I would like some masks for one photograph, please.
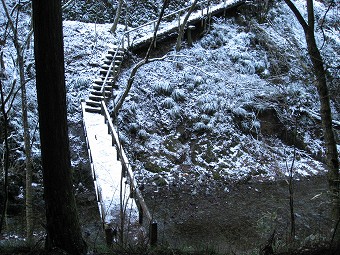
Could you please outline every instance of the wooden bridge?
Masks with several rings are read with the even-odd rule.
[[[100,70],[100,77],[94,80],[90,92],[89,98],[82,103],[83,123],[94,182],[96,190],[98,205],[108,243],[112,243],[114,238],[123,238],[124,226],[128,221],[131,225],[148,225],[149,244],[153,245],[157,243],[157,223],[149,210],[135,181],[133,171],[119,139],[118,129],[113,124],[106,105],[109,99],[115,99],[116,81],[126,51],[137,49],[149,44],[152,40],[157,19],[139,27],[128,30],[122,34],[118,44],[108,51]],[[197,10],[191,14],[187,22],[187,28],[191,25],[205,26],[210,19],[212,15],[222,14],[246,2],[246,0],[222,0],[218,2],[206,1],[200,1],[197,6]],[[173,12],[162,18],[173,21],[162,23],[158,31],[154,46],[159,42],[177,33],[190,7]]]

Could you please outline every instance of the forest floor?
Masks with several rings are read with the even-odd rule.
[[[145,186],[144,196],[160,226],[159,234],[160,242],[179,249],[189,251],[211,251],[224,254],[250,254],[261,248],[275,231],[274,250],[283,251],[289,247],[290,234],[290,217],[288,185],[286,180],[274,182],[253,182],[221,184],[208,194],[204,192],[204,187],[194,195],[189,187],[167,187]],[[294,205],[296,228],[294,246],[298,247],[308,245],[320,241],[331,240],[331,222],[329,218],[327,190],[327,182],[325,176],[319,176],[294,181]]]
[[[273,182],[252,182],[252,181],[216,184],[214,188],[207,192],[203,182],[197,191],[194,195],[190,184],[181,186],[161,186],[153,185],[151,181],[143,187],[143,195],[158,225],[159,249],[156,254],[167,254],[166,251],[171,251],[175,254],[257,254],[274,232],[274,251],[279,252],[287,251],[290,246],[295,247],[309,246],[318,243],[331,240],[331,222],[329,218],[327,188],[327,181],[325,176],[317,176],[294,181],[294,205],[296,225],[295,242],[290,243],[290,219],[288,183],[284,180]],[[80,218],[85,238],[93,255],[111,252],[105,246],[98,210],[94,196],[94,192],[90,190],[79,191],[77,196]],[[148,254],[146,246],[139,242],[139,246],[129,247],[127,254],[142,252]],[[8,243],[15,244],[15,240],[22,240],[22,231],[11,231],[12,237],[7,236]],[[37,235],[37,247],[41,247],[44,239],[44,232],[39,225],[40,231]],[[16,221],[15,227],[23,226],[23,214],[11,219]],[[22,253],[4,253],[6,244],[4,236],[0,246],[0,254],[24,254]],[[117,244],[114,248],[120,248]],[[38,225],[41,220],[37,220]],[[22,224],[17,223],[22,220]]]

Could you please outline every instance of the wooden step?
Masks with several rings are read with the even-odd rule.
[[[92,87],[92,89],[97,91],[101,90],[102,86],[103,85],[93,84]],[[112,86],[108,85],[106,85],[104,89],[106,90],[104,91],[110,91],[111,93]]]
[[[102,69],[100,70],[100,74],[106,76],[106,75],[108,72],[108,70]],[[112,69],[110,72],[110,75],[115,74],[115,75],[119,72],[115,71],[114,73]]]
[[[89,94],[89,99],[93,101],[99,102],[105,99],[103,98],[105,97],[91,94],[90,96]]]
[[[101,91],[93,90],[92,91],[91,89],[90,94],[98,96],[102,96],[102,95]],[[111,96],[111,91],[106,91],[104,92],[106,97]]]
[[[108,52],[109,54],[114,55],[116,53],[116,49],[109,49]],[[117,55],[123,55],[126,53],[121,49],[119,49],[117,53]]]
[[[104,64],[100,67],[103,69],[108,70],[110,67],[110,65]],[[113,66],[111,70],[115,69],[116,70],[120,69],[119,68],[118,64],[117,66],[116,64],[114,67]]]
[[[122,55],[117,55],[115,59],[116,60],[123,60],[124,56]],[[112,60],[114,56],[110,54],[109,54],[104,57],[107,59]]]
[[[94,113],[98,113],[101,114],[101,108],[99,107],[92,107],[86,106],[85,109],[86,112]]]
[[[86,105],[89,106],[93,107],[97,107],[101,108],[101,102],[90,100],[86,100]]]
[[[94,80],[94,84],[101,85],[103,84],[104,80],[103,78],[99,78]],[[107,80],[106,84],[108,85],[106,86],[111,86],[112,85],[112,81],[111,80]]]
[[[118,86],[114,84],[114,82],[116,79],[117,74],[114,76],[109,76],[108,79],[111,83],[112,85],[113,83],[112,87],[115,88]]]
[[[105,86],[105,90],[108,91],[112,91],[112,89],[117,89],[119,88],[117,84],[112,82],[112,79],[114,78],[110,77],[109,76],[108,81],[110,78],[110,81],[106,83],[109,84]],[[95,90],[101,90],[102,85],[98,84],[93,84],[92,87]]]
[[[111,60],[107,59],[104,59],[103,63],[104,61],[104,64],[109,65],[111,64],[112,60],[111,58]],[[119,60],[115,60],[115,65],[120,66],[122,62],[120,58]]]
[[[104,61],[103,61],[105,65],[111,65],[112,59],[111,60],[109,59],[104,59]],[[118,66],[120,66],[122,63],[122,59],[116,59],[115,61],[115,65]]]
[[[107,76],[106,86],[109,86],[113,88],[117,88],[119,87],[115,84],[114,80],[115,82],[116,77],[109,76],[108,78]],[[95,85],[99,85],[99,86],[103,85],[103,84],[105,77],[103,77],[99,79],[94,81],[93,87]]]

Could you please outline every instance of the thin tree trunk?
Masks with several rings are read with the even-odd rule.
[[[110,28],[111,33],[115,33],[115,32],[117,28],[118,23],[121,15],[122,6],[123,4],[123,0],[119,0],[118,9],[117,9],[113,25],[112,24],[111,30]]]
[[[2,4],[6,14],[9,24],[10,29],[12,30],[13,36],[13,42],[16,49],[17,55],[17,63],[19,71],[21,93],[22,113],[24,144],[26,173],[26,199],[25,203],[26,207],[26,235],[28,244],[31,245],[33,241],[33,208],[32,185],[32,172],[33,170],[31,153],[30,134],[29,126],[28,121],[27,104],[26,87],[26,83],[24,69],[24,60],[23,53],[25,48],[20,42],[18,36],[17,28],[18,20],[16,20],[16,26],[14,23],[9,13],[6,3],[2,0]],[[25,42],[28,42],[31,34],[30,32],[27,39]]]
[[[19,48],[17,50],[20,80],[21,90],[22,113],[22,117],[24,133],[23,132],[24,138],[24,147],[25,153],[26,159],[25,157],[26,173],[26,199],[25,203],[26,209],[26,234],[27,242],[29,245],[33,244],[33,219],[34,221],[33,212],[33,201],[32,178],[33,168],[31,152],[31,142],[29,125],[28,121],[27,98],[26,87],[26,83],[24,71],[24,59],[22,53]]]
[[[66,94],[64,71],[64,60],[61,4],[61,0],[33,0],[34,45],[36,65],[36,81],[38,102],[42,163],[43,169],[44,195],[46,208],[47,230],[47,236],[46,245],[48,249],[55,247],[62,249],[73,255],[77,255],[86,254],[87,247],[82,237],[78,214],[73,189],[67,121]]]
[[[3,167],[4,181],[3,185],[4,191],[3,190],[4,196],[3,207],[1,212],[0,227],[0,232],[1,234],[4,227],[4,224],[6,220],[8,203],[8,193],[9,183],[8,179],[9,169],[9,152],[8,131],[8,118],[5,106],[5,101],[2,84],[1,79],[0,80],[0,84],[1,104],[1,111],[3,116],[4,122],[4,138],[5,150],[4,148]]]
[[[328,177],[329,185],[332,196],[333,207],[332,209],[334,218],[337,220],[340,216],[339,199],[339,164],[338,155],[332,122],[332,116],[331,112],[329,91],[327,86],[326,73],[324,67],[324,62],[316,43],[314,33],[314,13],[312,0],[307,0],[308,21],[309,28],[305,34],[308,48],[308,52],[310,56],[317,82],[317,89],[320,101],[320,110],[321,120],[325,144],[326,150],[326,158],[328,169]]]
[[[188,20],[190,16],[194,10],[198,1],[199,0],[195,0],[192,4],[188,12],[185,17],[183,22],[180,27],[179,32],[177,39],[176,46],[176,52],[178,52],[181,48],[182,39],[184,34],[185,27],[187,24]]]
[[[332,194],[336,195],[336,201],[338,200],[339,184],[339,166],[338,155],[334,133],[332,123],[332,116],[331,112],[329,92],[326,79],[326,73],[323,64],[322,58],[320,53],[316,45],[315,39],[313,35],[306,35],[307,40],[309,40],[308,51],[311,57],[313,65],[313,69],[317,79],[317,87],[318,93],[320,100],[320,111],[322,127],[323,131],[326,150],[326,155],[327,165],[329,169],[328,176],[329,181]],[[337,219],[339,216],[339,200],[336,205],[333,209],[333,214]]]
[[[315,40],[314,27],[315,22],[314,17],[313,0],[307,0],[307,10],[308,24],[304,19],[293,3],[289,0],[285,0],[285,1],[297,18],[304,30],[308,51],[312,63],[314,75],[316,76],[316,85],[320,102],[320,108],[321,122],[325,144],[326,152],[326,161],[328,169],[328,179],[331,196],[332,211],[332,215],[335,222],[339,220],[340,212],[339,187],[339,164],[338,153],[332,123],[332,117],[330,103],[330,99],[323,59],[318,48]],[[338,234],[335,235],[336,248],[339,252],[340,244],[340,231],[338,230]]]

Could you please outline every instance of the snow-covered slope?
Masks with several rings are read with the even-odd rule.
[[[297,152],[294,169],[297,176],[322,173],[326,170],[321,162],[324,155],[321,129],[317,120],[310,117],[305,111],[317,113],[319,105],[313,82],[302,29],[288,8],[282,3],[277,3],[270,9],[266,23],[259,24],[249,13],[214,20],[211,29],[191,48],[185,48],[176,55],[173,51],[168,53],[169,57],[165,61],[150,63],[139,70],[132,90],[119,115],[118,122],[130,159],[141,179],[156,172],[156,177],[165,176],[160,183],[184,181],[189,177],[197,180],[208,179],[214,181],[234,179],[275,179],[286,175],[293,159],[295,143]],[[92,80],[97,77],[102,58],[111,44],[115,44],[115,37],[109,33],[111,24],[84,23],[76,21],[64,21],[64,35],[66,78],[73,166],[79,170],[86,168],[87,156],[84,140],[82,136],[80,100],[86,97]],[[324,17],[323,25],[325,38],[317,25],[317,38],[330,74],[333,78],[330,83],[334,119],[339,120],[339,67],[340,63],[339,7],[333,8],[324,16],[327,7],[315,0],[315,8],[318,25]],[[24,159],[21,139],[20,101],[18,97],[11,115],[12,139],[16,149],[13,159]],[[17,77],[12,59],[16,54],[9,40],[3,48],[6,71],[3,83],[7,91],[12,81]],[[35,135],[34,149],[37,162],[39,157],[38,132],[34,132],[37,122],[36,102],[33,79],[28,84],[30,118],[32,131]],[[131,69],[125,69],[120,78],[119,85],[123,90]],[[29,27],[29,16],[24,13],[20,27],[23,31]],[[294,1],[302,12],[305,8],[305,0]],[[32,48],[26,54],[29,65],[33,60]],[[1,10],[0,23],[5,24],[5,16]],[[32,75],[32,70],[27,67],[28,76]],[[295,128],[298,132],[294,143]]]
[[[322,161],[324,154],[321,126],[306,111],[318,112],[319,104],[305,44],[304,34],[299,24],[284,3],[277,3],[268,13],[268,21],[260,25],[250,14],[227,18],[215,19],[211,30],[191,48],[184,49],[178,53],[169,52],[169,57],[165,61],[149,63],[138,71],[133,87],[118,117],[118,123],[121,128],[123,139],[132,163],[142,180],[151,173],[156,183],[163,176],[161,183],[185,183],[187,179],[219,181],[228,181],[232,179],[257,180],[282,178],[287,175],[292,163],[296,177],[322,173],[326,171]],[[326,62],[334,66],[339,66],[339,30],[333,25],[339,22],[336,9],[326,15],[325,26],[326,42],[322,49]],[[317,1],[316,8],[316,17],[322,17],[327,8]],[[122,74],[119,83],[120,87],[125,87],[131,68]],[[320,47],[325,39],[318,29],[317,38]],[[337,102],[333,101],[334,119],[339,117],[336,107]],[[296,1],[300,11],[304,10],[304,1]],[[335,70],[329,68],[333,75],[338,75]],[[333,100],[339,99],[334,95]],[[296,154],[294,161],[294,149]]]

